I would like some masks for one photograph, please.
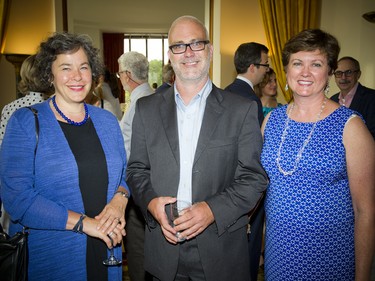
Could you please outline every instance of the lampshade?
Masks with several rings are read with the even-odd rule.
[[[7,26],[5,32],[5,41],[4,48],[0,53],[7,54],[34,54],[41,41],[47,38],[51,33],[55,31],[55,23],[54,0],[35,0],[31,1],[27,0],[12,0],[10,3],[10,9]]]

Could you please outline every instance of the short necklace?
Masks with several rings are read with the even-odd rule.
[[[86,104],[87,103],[84,103],[85,115],[84,119],[80,122],[77,122],[73,121],[66,116],[64,114],[59,108],[56,103],[56,99],[55,101],[56,96],[53,96],[52,99],[52,103],[55,109],[64,120],[69,124],[77,126],[80,126],[86,123],[88,119],[88,108]]]
[[[276,161],[277,162],[277,166],[280,172],[285,176],[291,175],[296,171],[300,161],[302,157],[302,155],[312,136],[316,127],[317,123],[320,119],[320,117],[325,107],[327,101],[327,97],[325,97],[321,107],[320,111],[317,116],[316,121],[313,125],[311,130],[308,136],[304,141],[302,146],[299,150],[293,166],[292,170],[288,171],[286,171],[282,168],[280,163],[281,157],[281,153],[282,147],[286,138],[287,132],[289,125],[290,117],[294,108],[294,103],[292,104],[290,109],[289,114],[287,117],[284,129],[282,134],[281,141],[281,142],[278,149]]]

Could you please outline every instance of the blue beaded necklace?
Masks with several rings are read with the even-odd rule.
[[[64,115],[64,114],[58,107],[55,100],[56,96],[53,96],[52,99],[52,103],[55,109],[64,120],[69,124],[77,126],[80,126],[86,123],[88,119],[88,108],[86,104],[87,103],[84,103],[85,115],[84,119],[80,122],[77,122],[73,121]]]

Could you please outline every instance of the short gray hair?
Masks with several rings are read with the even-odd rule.
[[[147,82],[148,80],[149,67],[149,63],[146,57],[142,54],[137,52],[132,51],[122,54],[118,59],[119,69],[120,73],[122,71],[127,71],[131,72],[133,76],[137,81],[138,82]]]
[[[209,34],[207,29],[203,23],[197,18],[193,16],[189,15],[186,15],[182,16],[178,17],[180,18],[175,19],[173,23],[172,23],[168,33],[168,38],[170,38],[171,31],[175,28],[175,26],[181,22],[192,22],[200,26],[201,26],[202,30],[204,30],[206,39],[205,37],[204,39],[207,40],[209,40]]]

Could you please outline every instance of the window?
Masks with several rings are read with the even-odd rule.
[[[168,48],[168,41],[167,34],[125,34],[124,39],[124,52],[133,51],[139,52],[146,56],[150,64],[149,69],[149,84],[157,83],[159,87],[162,83],[162,69],[163,65],[168,63],[168,58],[167,54]]]

